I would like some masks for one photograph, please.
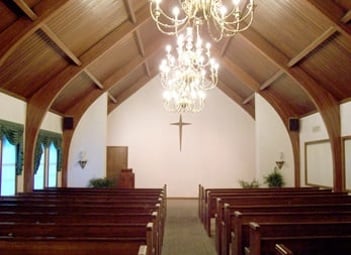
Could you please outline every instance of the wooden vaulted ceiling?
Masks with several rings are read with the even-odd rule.
[[[1,0],[0,8],[0,91],[24,100],[28,103],[27,112],[27,129],[38,129],[47,111],[51,111],[64,116],[73,116],[76,124],[89,106],[101,95],[106,92],[109,96],[108,111],[110,112],[155,76],[158,72],[158,66],[164,55],[164,45],[174,42],[174,38],[160,34],[150,17],[148,0]],[[341,160],[337,160],[341,148],[339,104],[351,99],[351,0],[255,0],[256,5],[254,22],[250,29],[233,37],[213,44],[213,51],[220,64],[219,82],[218,87],[253,117],[255,109],[254,92],[259,93],[273,106],[287,126],[289,117],[300,117],[313,112],[320,112],[327,128],[332,147],[335,169],[341,169]],[[296,133],[289,133],[294,148],[295,163],[298,163],[298,138]],[[31,142],[31,138],[27,137],[26,143]],[[177,4],[177,0],[167,2]]]

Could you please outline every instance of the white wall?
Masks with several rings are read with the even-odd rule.
[[[183,126],[183,147],[180,153],[179,148],[179,132],[178,127],[169,124],[178,121],[179,115],[175,113],[169,113],[164,110],[162,104],[162,89],[158,77],[155,78],[122,104],[108,116],[108,129],[107,140],[109,146],[129,146],[129,167],[134,170],[136,178],[136,187],[160,187],[164,184],[168,184],[168,193],[170,197],[193,197],[197,196],[198,183],[210,187],[239,187],[238,179],[251,180],[255,177],[255,133],[254,120],[229,98],[217,89],[209,91],[205,109],[201,113],[191,114],[183,114],[183,122],[191,122],[191,126]]]
[[[73,136],[69,153],[68,166],[68,186],[73,187],[86,187],[88,184],[90,179],[104,177],[106,174],[106,141],[107,119],[107,94],[103,94],[100,98],[93,103],[84,114],[76,128]],[[81,151],[85,151],[88,162],[85,168],[83,170],[78,163]]]
[[[274,163],[282,158],[285,162],[281,170],[285,183],[285,186],[294,186],[294,165],[292,147],[288,133],[282,121],[279,116],[268,102],[263,97],[255,93],[256,126],[256,158],[257,178],[259,182],[265,186],[268,186],[264,182],[264,176],[272,172],[277,163]]]
[[[349,103],[345,103],[340,106],[341,122],[341,135],[344,136],[351,136],[351,102],[347,102]]]

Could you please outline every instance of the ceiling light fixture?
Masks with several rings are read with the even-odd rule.
[[[185,34],[177,35],[177,46],[176,48],[177,56],[172,55],[172,48],[170,45],[166,46],[166,58],[161,61],[160,68],[161,85],[165,88],[164,97],[164,105],[167,110],[173,112],[198,112],[203,109],[206,96],[206,91],[215,87],[218,82],[218,64],[211,56],[210,50],[211,46],[208,42],[205,46],[197,29],[194,34],[192,27],[188,27]]]
[[[219,41],[224,37],[228,37],[233,36],[238,33],[244,31],[250,27],[253,21],[254,7],[254,0],[232,0],[232,3],[225,5],[222,0],[178,0],[180,7],[174,7],[171,14],[163,9],[161,5],[162,0],[150,0],[150,11],[152,18],[156,23],[157,27],[162,33],[170,35],[176,35],[187,27],[190,26],[201,26],[206,23],[209,34],[215,41]]]

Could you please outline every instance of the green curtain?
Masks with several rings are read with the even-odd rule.
[[[3,120],[0,120],[0,138],[6,137],[6,138],[9,142],[11,144],[16,146],[16,173],[17,175],[21,175],[23,167],[23,134],[24,126],[21,124],[19,124]]]
[[[37,172],[39,167],[40,163],[41,156],[43,152],[42,147],[47,148],[49,147],[52,142],[53,144],[57,150],[57,171],[60,171],[62,166],[62,135],[60,134],[44,130],[40,130],[38,137],[36,146],[35,150],[34,167],[34,174]]]

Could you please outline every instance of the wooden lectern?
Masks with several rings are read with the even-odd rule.
[[[134,188],[134,172],[133,174],[132,169],[122,169],[119,175],[118,182],[118,188]]]

